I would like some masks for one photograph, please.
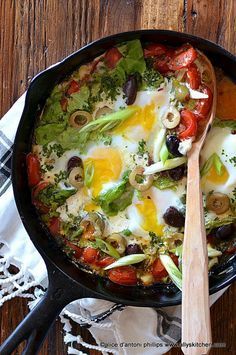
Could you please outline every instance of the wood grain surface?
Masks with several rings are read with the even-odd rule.
[[[110,34],[130,30],[144,28],[152,28],[171,29],[195,34],[219,43],[236,55],[236,0],[230,0],[0,0],[0,117],[6,112],[14,102],[27,88],[33,76],[48,66],[60,60],[64,57],[92,40]],[[211,349],[211,355],[230,354],[236,354],[235,318],[236,310],[235,302],[236,294],[236,286],[234,283],[211,309],[213,341],[219,343],[226,343],[226,349]],[[4,304],[0,311],[0,343],[4,340],[28,312],[26,300],[17,298]],[[41,355],[62,355],[67,353],[63,340],[62,327],[59,321],[56,321],[49,334],[40,352]],[[81,334],[85,341],[96,344],[87,329],[74,328],[75,334]],[[99,352],[80,347],[85,353],[93,355],[101,354]],[[171,350],[168,354],[173,355],[181,354],[181,350],[176,348]],[[23,349],[21,345],[15,354],[21,354]]]

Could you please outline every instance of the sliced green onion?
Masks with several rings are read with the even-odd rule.
[[[123,257],[111,264],[104,268],[104,270],[107,270],[116,267],[124,266],[138,263],[146,259],[146,255],[144,254],[131,254],[133,255],[128,255]]]
[[[84,173],[84,182],[86,187],[89,188],[90,188],[93,178],[94,174],[94,165],[92,161],[91,161],[86,165]]]
[[[100,132],[106,132],[104,131],[110,130],[119,124],[123,121],[130,117],[135,113],[137,112],[138,108],[133,106],[132,107],[128,107],[124,109],[120,109],[119,111],[108,114],[97,119],[92,121],[80,129],[80,134],[86,132],[86,133],[94,131],[98,129],[99,129]]]
[[[178,157],[180,158],[175,158],[166,160],[164,164],[161,161],[146,167],[143,174],[146,175],[150,175],[159,172],[172,169],[184,164],[187,162],[187,158],[185,157]]]
[[[165,164],[166,160],[168,159],[169,153],[169,152],[165,143],[162,145],[162,147],[160,151],[160,158],[162,163]]]
[[[221,160],[219,156],[215,153],[213,153],[207,160],[204,164],[200,172],[201,176],[202,177],[208,173],[212,167],[213,166],[214,166],[217,173],[217,175],[221,176],[223,173],[223,169],[224,165]]]
[[[163,143],[165,140],[166,134],[166,130],[165,128],[161,128],[157,135],[156,139],[154,141],[153,154],[153,158],[155,162],[158,162],[160,159],[160,153]]]
[[[115,248],[108,243],[103,240],[99,238],[96,238],[96,241],[93,246],[100,249],[100,250],[109,255],[115,258],[115,259],[119,259],[120,257],[120,255]]]
[[[169,255],[160,255],[160,258],[161,262],[165,268],[174,284],[181,290],[182,290],[182,274],[173,261]]]

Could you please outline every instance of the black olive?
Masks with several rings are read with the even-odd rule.
[[[174,156],[179,157],[183,155],[178,150],[180,142],[180,141],[178,137],[174,135],[169,135],[166,140],[166,145],[169,152]]]
[[[166,211],[163,216],[165,223],[173,227],[182,227],[184,226],[185,218],[183,214],[174,207],[169,207]]]
[[[132,75],[128,77],[123,87],[123,90],[126,97],[126,101],[127,105],[132,105],[134,102],[136,98],[138,89],[138,82],[137,77],[136,75]]]
[[[182,179],[185,174],[185,166],[183,165],[181,166],[180,166],[170,170],[168,170],[168,174],[171,179],[175,181],[178,181]]]
[[[139,245],[137,244],[129,244],[126,248],[125,253],[126,255],[137,254],[143,254],[143,252]]]
[[[216,237],[220,239],[227,239],[233,235],[234,231],[234,226],[232,222],[231,224],[229,224],[222,226],[218,228],[217,229],[215,233]]]
[[[70,172],[73,168],[78,167],[82,167],[83,165],[82,160],[81,158],[77,156],[74,156],[70,158],[67,164],[67,171]]]

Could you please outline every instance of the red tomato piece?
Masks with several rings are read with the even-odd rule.
[[[81,248],[74,244],[66,240],[65,242],[67,246],[73,250],[73,254],[76,259],[78,259],[82,256],[83,250],[83,248]]]
[[[225,252],[228,254],[232,254],[236,253],[236,246],[232,246],[228,248]]]
[[[119,60],[123,57],[119,50],[116,48],[114,47],[110,49],[106,52],[104,59],[106,64],[110,69],[114,69]]]
[[[122,266],[109,270],[108,272],[108,276],[109,280],[113,282],[118,284],[127,286],[130,285],[136,285],[137,283],[137,275],[136,270],[134,267],[130,266]]]
[[[53,217],[49,222],[48,229],[49,227],[50,233],[54,236],[58,236],[60,233],[60,219],[57,217]]]
[[[181,113],[181,119],[180,123],[184,126],[185,126],[185,130],[179,133],[179,138],[182,139],[186,139],[191,137],[196,136],[197,130],[197,122],[196,117],[193,112],[192,112],[188,110],[182,110]]]
[[[80,90],[80,86],[78,82],[74,80],[73,79],[70,83],[68,88],[66,92],[67,95],[70,95],[79,91]]]
[[[85,263],[94,264],[96,263],[99,257],[99,253],[100,254],[98,250],[94,248],[90,247],[88,247],[83,250],[83,252],[82,257]]]
[[[200,85],[201,81],[200,73],[199,72],[197,67],[193,62],[188,69],[187,72],[187,80],[189,83],[190,87],[194,90],[198,89]]]
[[[39,192],[48,186],[50,184],[47,182],[40,182],[32,191],[32,201],[36,208],[42,213],[48,213],[50,209],[49,207],[44,205],[40,200],[39,202],[38,196]]]
[[[144,50],[144,56],[145,58],[154,56],[158,56],[162,55],[166,53],[167,49],[164,45],[156,43],[152,43],[154,44],[149,44]]]
[[[155,260],[152,266],[152,273],[156,281],[161,281],[164,277],[168,276],[168,273],[165,268],[161,262],[160,258],[159,258]]]
[[[103,268],[111,264],[116,261],[116,259],[110,256],[105,256],[107,257],[104,257],[96,262],[96,265]]]
[[[179,70],[185,67],[187,67],[191,65],[195,60],[197,58],[197,54],[196,50],[192,47],[188,48],[188,49],[181,52],[173,57],[169,64],[169,68],[172,70]],[[175,52],[176,54],[176,51]]]
[[[175,264],[177,267],[178,265],[178,256],[174,254],[170,254],[170,256]]]
[[[61,99],[60,102],[61,107],[64,112],[68,111],[67,110],[68,102],[67,97],[66,99],[65,97]]]
[[[28,175],[28,182],[30,187],[32,187],[36,185],[40,182],[41,178],[40,163],[38,157],[32,153],[29,153],[26,158],[26,162]]]
[[[202,92],[208,95],[208,98],[198,100],[194,113],[201,118],[205,118],[209,112],[211,108],[212,104],[213,97],[212,92],[210,88],[204,85],[201,91]]]

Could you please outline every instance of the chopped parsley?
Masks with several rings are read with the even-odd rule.
[[[163,246],[164,246],[164,244],[161,238],[162,237],[157,236],[154,232],[150,231],[149,233],[150,239],[150,243],[151,247],[154,247],[159,248]]]
[[[162,75],[157,71],[153,69],[146,69],[144,73],[142,78],[144,86],[148,88],[152,88],[155,89],[159,87],[164,81],[164,79]]]
[[[42,149],[43,155],[44,156],[48,158],[49,158],[52,153],[54,152],[57,156],[57,157],[61,157],[63,155],[64,151],[64,150],[60,144],[54,143],[56,144],[50,145],[43,145]]]
[[[122,231],[123,234],[128,237],[129,236],[133,233],[128,229],[126,229]]]
[[[236,167],[236,156],[235,156],[231,158],[230,157],[229,161],[232,165],[233,164],[234,167]]]
[[[57,174],[55,174],[55,180],[54,178],[55,184],[57,184],[61,181],[66,180],[68,177],[68,172],[66,171],[61,171]]]
[[[147,152],[147,144],[145,140],[143,138],[142,140],[138,142],[138,154],[141,155],[142,155]]]

